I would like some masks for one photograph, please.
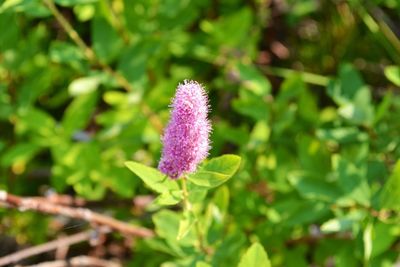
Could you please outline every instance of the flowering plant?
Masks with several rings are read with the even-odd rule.
[[[205,243],[203,226],[201,224],[201,211],[194,208],[195,204],[203,201],[209,189],[219,186],[230,179],[238,169],[241,161],[240,157],[235,155],[225,155],[211,159],[198,168],[199,164],[207,157],[210,147],[209,134],[211,130],[211,124],[207,117],[209,108],[207,95],[203,87],[198,82],[185,80],[183,84],[179,84],[172,102],[171,117],[162,137],[163,147],[162,156],[157,169],[132,161],[126,162],[126,166],[133,172],[142,179],[144,183],[159,194],[153,204],[162,206],[175,205],[182,201],[184,205],[176,235],[179,240],[183,239],[193,231],[196,237],[193,244],[199,251],[207,253],[207,244]],[[161,211],[155,218],[162,217],[165,211]],[[181,177],[181,187],[175,180]],[[172,179],[167,179],[166,175]]]

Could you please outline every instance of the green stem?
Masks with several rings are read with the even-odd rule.
[[[189,200],[189,193],[187,189],[187,179],[186,177],[182,177],[181,181],[182,185],[183,197],[184,205],[186,210],[192,212],[192,208],[191,204]]]
[[[189,193],[187,187],[187,179],[186,177],[182,177],[181,179],[183,195],[184,208],[187,212],[191,213],[194,217],[195,218],[194,225],[198,240],[199,244],[199,248],[202,252],[207,253],[207,250],[204,244],[203,235],[201,231],[200,225],[196,215],[194,212],[192,205],[189,200]]]
[[[269,67],[263,66],[259,68],[266,74],[284,78],[286,78],[294,74],[297,74],[301,76],[304,81],[305,82],[311,84],[322,86],[324,87],[328,85],[330,78],[326,76],[321,75],[308,72],[300,71],[285,68],[273,67]]]

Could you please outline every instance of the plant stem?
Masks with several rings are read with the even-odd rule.
[[[187,188],[187,184],[186,177],[182,177],[181,181],[182,183],[183,198],[184,204],[186,210],[191,212],[192,211],[192,207],[190,202],[189,199],[189,194]]]
[[[186,177],[182,177],[181,179],[183,195],[184,208],[187,212],[191,213],[194,217],[195,218],[194,225],[198,240],[199,246],[199,248],[202,252],[207,253],[207,250],[205,246],[204,247],[204,242],[203,237],[200,226],[199,221],[195,213],[194,213],[192,205],[189,200],[189,193],[187,187],[187,179]]]
[[[329,77],[313,73],[301,71],[294,70],[285,68],[275,67],[264,66],[260,66],[260,69],[266,74],[284,78],[286,78],[294,74],[297,74],[301,76],[304,81],[305,82],[311,84],[322,86],[324,87],[328,85],[330,79]]]

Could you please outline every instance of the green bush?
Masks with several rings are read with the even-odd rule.
[[[0,189],[21,196],[41,195],[50,192],[85,198],[88,207],[126,222],[155,230],[155,238],[137,239],[134,245],[127,245],[122,235],[116,232],[108,238],[125,252],[117,255],[105,244],[104,258],[120,257],[124,266],[377,266],[391,266],[399,262],[400,220],[400,49],[399,31],[400,5],[396,0],[346,1],[286,1],[124,0],[4,0],[0,8]],[[183,207],[180,183],[161,176],[155,169],[160,158],[162,129],[169,119],[169,105],[177,84],[185,79],[193,79],[203,84],[209,93],[213,131],[211,135],[212,145],[209,160],[202,164],[201,170],[220,160],[210,176],[195,175],[187,180],[192,212]],[[57,217],[3,207],[0,211],[0,232],[14,238],[20,244],[42,244],[62,234],[87,228],[87,224],[70,221],[56,228]],[[150,195],[156,199],[138,211],[130,201],[144,195]],[[67,256],[86,255],[94,248],[78,245]]]

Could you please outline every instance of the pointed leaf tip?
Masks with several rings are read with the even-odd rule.
[[[215,158],[214,158],[209,161],[196,172],[188,177],[190,181],[197,185],[204,187],[211,188],[219,186],[227,181],[235,174],[239,167],[241,162],[241,157],[236,155],[228,154]]]
[[[246,252],[242,257],[238,266],[239,267],[271,267],[271,263],[270,262],[267,254],[262,245],[258,243],[254,243]]]

